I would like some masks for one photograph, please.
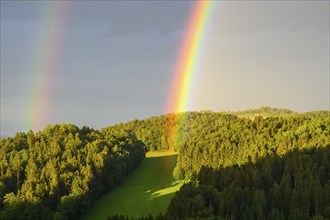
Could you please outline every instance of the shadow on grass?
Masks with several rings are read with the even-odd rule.
[[[83,219],[104,219],[108,216],[118,214],[122,214],[131,217],[136,217],[145,216],[149,214],[156,215],[166,212],[168,206],[176,191],[178,191],[183,183],[174,180],[172,173],[177,161],[177,155],[165,155],[158,157],[149,157],[144,160],[139,167],[128,176],[121,184],[105,195],[90,209],[88,213]]]
[[[164,188],[159,188],[155,190],[150,190],[146,191],[147,197],[149,197],[148,200],[150,200],[154,199],[158,197],[164,196],[169,194],[173,194],[178,191],[183,184],[183,181],[175,181],[170,184],[163,187]]]

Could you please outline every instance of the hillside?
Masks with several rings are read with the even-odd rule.
[[[177,128],[178,142],[168,146],[178,150],[179,154],[177,164],[173,174],[176,178],[190,180],[189,184],[183,186],[173,199],[165,216],[154,219],[281,219],[330,219],[330,178],[329,174],[330,168],[330,111],[317,111],[298,114],[286,112],[273,116],[264,114],[253,118],[243,117],[229,113],[216,113],[208,111],[202,112],[188,112],[183,114],[162,116],[148,119],[144,121],[133,121],[119,126],[130,127],[137,136],[145,142],[147,147],[155,143],[168,142],[165,137],[156,135],[166,131],[173,121],[173,117],[177,117]],[[144,128],[146,132],[136,129],[132,124],[140,128]],[[150,127],[154,128],[151,133],[145,129]],[[259,111],[247,111],[253,113]]]
[[[330,117],[330,111],[318,111],[302,113],[297,113],[290,110],[265,107],[260,107],[262,108],[236,112],[224,112],[202,111],[198,111],[164,115],[151,117],[143,120],[135,120],[100,129],[103,130],[110,130],[118,128],[128,130],[134,133],[139,140],[143,141],[148,151],[167,150],[171,150],[178,151],[183,142],[179,142],[171,140],[171,137],[167,135],[173,127],[177,127],[179,135],[187,134],[191,135],[192,126],[200,127],[203,125],[214,124],[214,122],[221,119],[229,120],[238,118],[249,119],[253,120],[255,118],[261,117],[265,118],[270,117],[277,117],[289,119],[296,117],[303,118],[301,117],[312,116]],[[203,124],[196,125],[197,120]],[[179,137],[178,140],[182,140],[184,138]],[[202,129],[201,133],[205,133]]]
[[[240,117],[248,117],[253,118],[257,116],[271,117],[286,116],[291,116],[296,115],[299,113],[286,109],[273,108],[269,107],[263,106],[257,109],[250,109],[241,111],[233,112],[232,113]]]
[[[145,155],[143,143],[127,132],[120,130],[114,130],[110,132],[101,132],[85,127],[80,129],[73,125],[63,124],[49,126],[41,132],[35,134],[31,132],[27,133],[18,133],[14,138],[0,139],[0,163],[1,167],[0,186],[0,219],[77,219],[104,193],[120,183],[122,179],[144,159]]]
[[[0,158],[1,167],[0,174],[0,219],[75,219],[84,214],[98,200],[105,195],[89,213],[94,216],[108,208],[108,203],[112,214],[121,209],[119,213],[136,217],[150,212],[154,217],[158,211],[164,213],[166,218],[224,218],[263,219],[259,216],[276,216],[285,219],[307,219],[313,217],[330,218],[330,200],[317,200],[319,193],[330,199],[329,155],[330,137],[330,111],[319,111],[303,113],[295,113],[288,110],[265,108],[238,113],[202,111],[163,115],[142,120],[135,120],[96,130],[87,127],[79,128],[73,125],[51,125],[41,132],[18,133],[13,137],[1,139]],[[147,151],[174,151],[179,153],[177,159],[170,159],[172,168],[166,170],[166,179],[154,178],[149,174],[159,175],[163,158],[149,158],[143,160]],[[232,203],[225,203],[230,199],[236,201],[236,195],[222,188],[239,187],[249,203],[255,199],[264,200],[252,209],[245,207],[245,216],[233,208]],[[172,194],[156,197],[149,193],[163,189],[162,194],[173,188],[170,184],[174,181],[170,175],[174,166],[173,175],[177,180],[184,180],[191,183],[181,188],[172,201],[166,214],[165,208]],[[128,207],[137,207],[130,205],[125,209],[125,201],[129,201],[128,194],[136,190],[135,198],[147,200],[145,208],[141,207],[142,213]],[[279,204],[272,206],[274,187],[277,184],[289,193],[279,196]],[[304,206],[297,205],[294,201],[302,198],[294,196],[304,193],[305,188],[301,184],[313,189],[314,194],[306,194]],[[191,209],[191,215],[172,211]],[[140,195],[142,189],[151,199]],[[132,179],[124,177],[137,168],[132,174]],[[290,202],[285,206],[283,197]],[[286,166],[275,165],[280,161]],[[253,117],[245,116],[250,114],[259,114]],[[213,181],[205,183],[205,177]],[[275,173],[276,167],[283,167]],[[270,172],[271,176],[263,175]]]
[[[166,213],[167,207],[176,192],[182,184],[182,182],[175,181],[172,176],[172,172],[176,164],[177,159],[177,155],[170,153],[153,154],[148,153],[146,158],[137,169],[124,180],[122,184],[103,196],[91,209],[83,219],[87,220],[90,219],[106,219],[106,216],[118,214],[126,215],[130,217],[139,217],[151,214],[155,216],[161,213]]]
[[[277,156],[270,158],[260,158],[255,163],[249,162],[241,166],[231,166],[224,168],[218,168],[202,167],[199,173],[197,180],[183,186],[171,202],[167,215],[167,219],[203,219],[207,218],[216,219],[297,219],[305,220],[310,219],[329,219],[330,213],[330,147],[329,143],[326,147],[314,148],[307,150],[297,150],[291,151],[282,157]]]

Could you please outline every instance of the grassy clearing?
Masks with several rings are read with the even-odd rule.
[[[179,153],[172,151],[151,151],[146,153],[146,158],[156,157],[171,156],[176,155]]]
[[[175,192],[180,188],[183,182],[176,182],[172,176],[172,172],[176,164],[177,158],[177,154],[173,152],[149,152],[146,158],[137,169],[130,174],[124,182],[102,197],[89,211],[83,219],[106,219],[107,216],[114,214],[122,214],[127,215],[130,217],[137,217],[144,216],[149,214],[156,215],[160,213],[165,213],[168,205]]]

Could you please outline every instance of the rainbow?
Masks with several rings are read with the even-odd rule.
[[[187,111],[192,98],[191,95],[193,86],[197,79],[198,66],[203,47],[204,39],[207,31],[206,30],[208,26],[209,20],[211,16],[212,6],[213,5],[212,1],[196,1],[194,4],[193,10],[188,24],[187,29],[183,38],[176,67],[173,73],[172,82],[168,102],[167,109],[167,113],[180,112]]]
[[[30,78],[28,96],[26,106],[27,112],[27,116],[25,119],[25,124],[26,130],[38,131],[42,129],[49,123],[48,116],[50,113],[51,106],[52,88],[54,86],[54,82],[56,71],[56,59],[60,48],[63,31],[63,26],[65,22],[66,12],[68,8],[68,1],[46,1],[44,3],[43,14],[40,21],[40,31],[36,35],[36,40],[34,50],[31,57],[32,57],[31,65],[29,71]]]
[[[173,71],[172,82],[168,99],[166,113],[179,113],[187,111],[192,101],[193,95],[193,89],[198,77],[200,71],[198,71],[202,53],[203,45],[205,43],[205,39],[214,4],[212,1],[196,1],[194,3],[192,12],[187,27],[187,31],[185,32],[174,72]],[[173,116],[170,115],[166,131],[167,143],[170,147],[178,143],[179,142],[178,125],[179,116],[177,114]]]

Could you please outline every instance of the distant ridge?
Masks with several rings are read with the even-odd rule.
[[[329,114],[330,116],[330,111],[328,110],[316,110],[312,111],[300,112],[293,111],[289,109],[283,108],[275,108],[267,106],[261,106],[261,107],[253,109],[249,109],[237,111],[229,110],[221,111],[205,110],[189,111],[177,113],[170,113],[166,115],[177,114],[188,114],[193,112],[198,113],[220,114],[229,114],[234,115],[238,117],[244,117],[253,118],[257,116],[268,117],[290,116],[295,116],[305,114],[303,115],[308,115],[313,114],[311,115],[320,114]],[[151,118],[155,118],[164,116],[165,115],[162,115],[158,116],[152,116],[148,118],[143,119],[139,119],[142,121]]]
[[[289,109],[281,108],[276,108],[265,106],[261,106],[260,108],[243,110],[239,111],[232,111],[230,110],[224,111],[202,110],[188,111],[176,113],[169,113],[161,115],[155,115],[151,116],[141,119],[136,118],[132,120],[124,121],[119,123],[106,126],[99,129],[101,130],[110,127],[122,126],[127,127],[127,131],[131,129],[134,124],[135,126],[145,122],[156,120],[165,120],[166,122],[166,117],[170,116],[179,115],[188,115],[194,113],[208,114],[221,115],[230,115],[235,116],[241,118],[248,118],[253,119],[258,116],[265,117],[284,117],[302,115],[327,115],[330,117],[330,110],[317,110],[305,112],[296,112]],[[13,137],[16,135],[0,135],[0,139],[4,139],[6,138]],[[53,126],[50,123],[49,126]],[[62,123],[65,124],[67,123]],[[19,133],[21,132],[16,132]]]
[[[267,116],[284,116],[293,115],[297,115],[298,113],[291,110],[287,109],[274,108],[266,106],[261,106],[260,108],[254,109],[242,110],[244,111],[230,112],[238,116],[244,117]]]

